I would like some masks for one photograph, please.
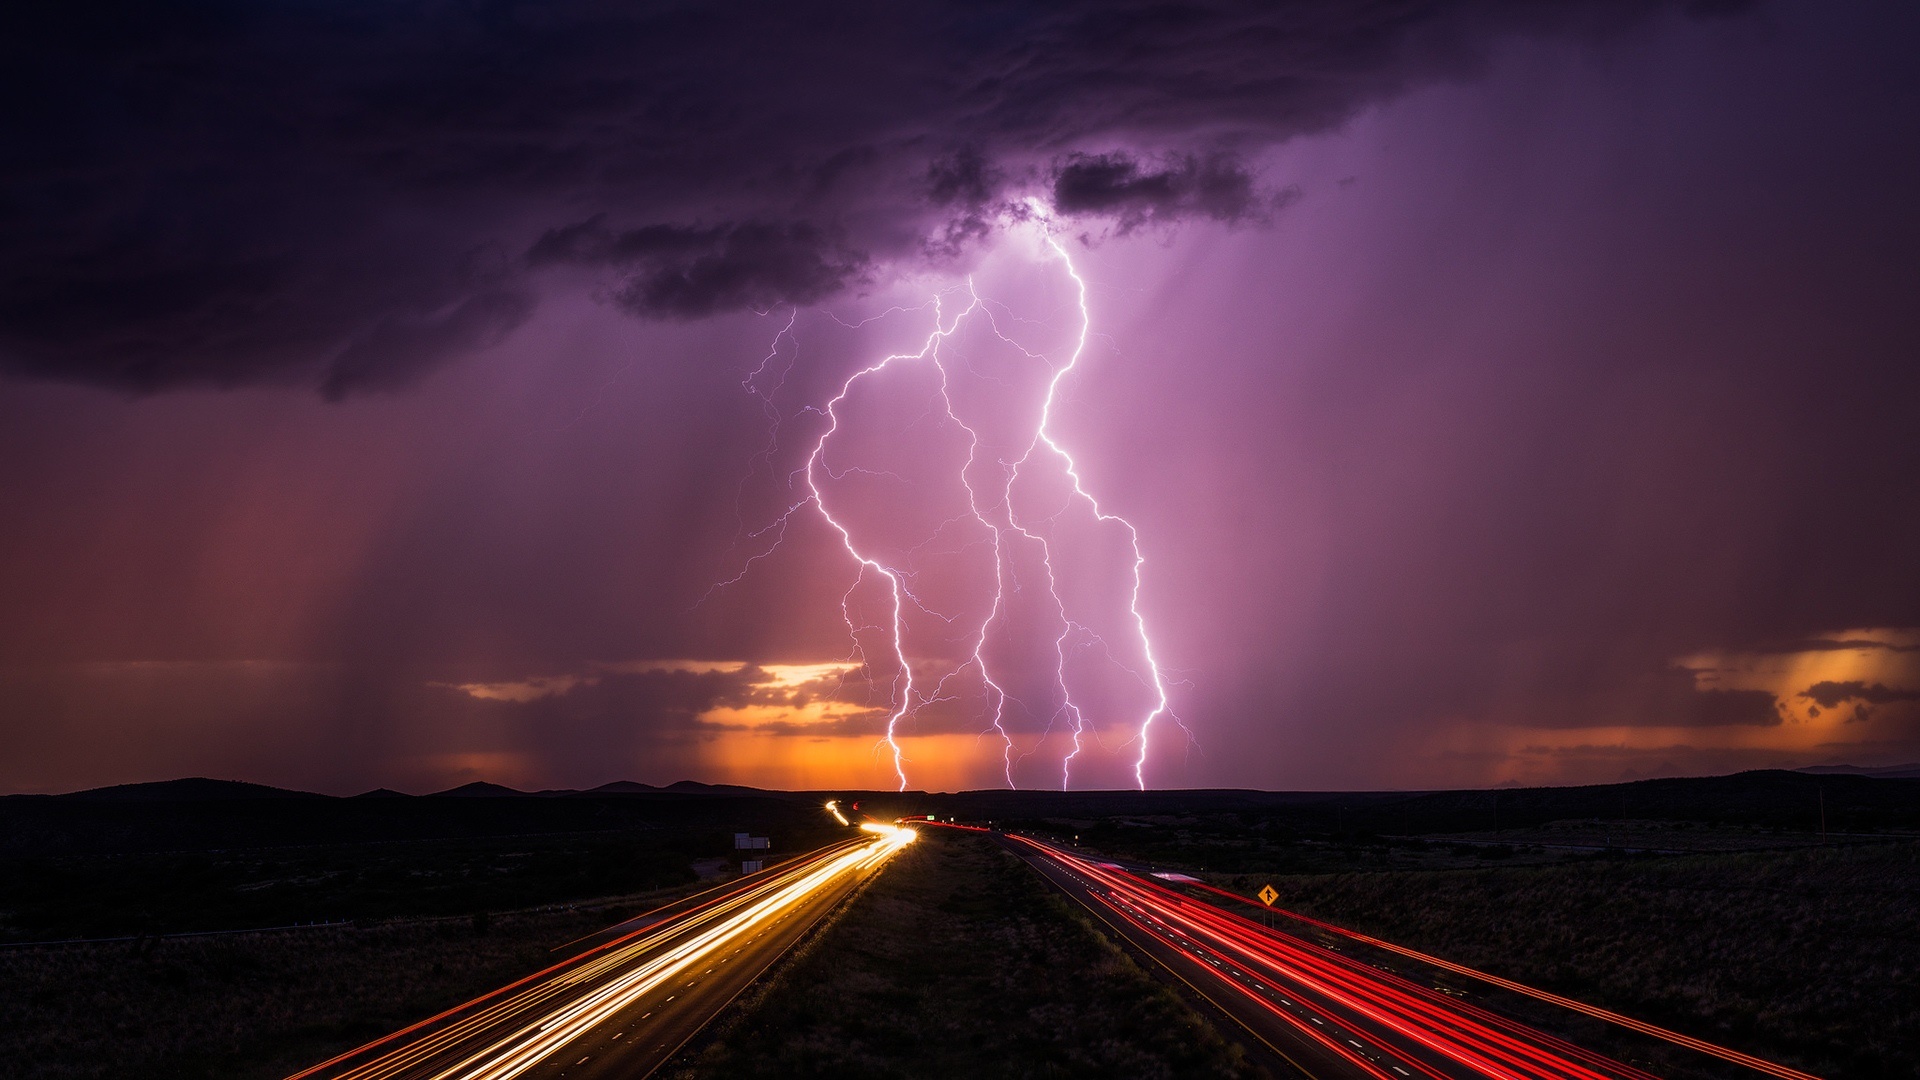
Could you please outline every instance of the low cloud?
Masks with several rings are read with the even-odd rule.
[[[813,304],[871,276],[869,257],[838,242],[829,231],[806,222],[783,224],[750,223],[710,228],[652,225],[620,231],[610,230],[601,216],[547,232],[529,250],[527,260],[534,267],[564,264],[613,268],[622,276],[609,293],[615,305],[632,314],[654,317],[696,318],[745,309],[764,310],[777,304]]]
[[[1876,650],[1899,653],[1920,652],[1920,634],[1912,630],[1891,629],[1854,631],[1832,637],[1810,639],[1779,651],[1784,652],[1822,652]]]
[[[1920,691],[1912,690],[1894,689],[1878,683],[1857,681],[1823,681],[1813,685],[1798,696],[1814,701],[1820,707],[1831,709],[1847,702],[1858,702],[1871,705],[1899,702],[1920,701]]]
[[[421,375],[460,356],[496,345],[531,316],[536,303],[529,292],[513,289],[497,289],[466,298],[436,318],[417,320],[387,319],[332,359],[322,383],[322,394],[335,400],[358,392],[401,389],[415,382]]]
[[[578,686],[589,685],[598,680],[592,676],[561,675],[550,677],[532,677],[518,681],[461,683],[430,682],[429,686],[455,690],[477,700],[508,702],[522,704],[569,693]]]
[[[1144,162],[1122,152],[1094,155],[1076,154],[1054,167],[1050,199],[1055,210],[1070,217],[1093,216],[1112,220],[1117,231],[1124,234],[1145,225],[1197,218],[1232,224],[1261,220],[1301,196],[1296,186],[1268,195],[1257,190],[1256,176],[1242,163],[1228,155],[1180,155],[1157,162]]]
[[[1739,725],[1772,726],[1782,723],[1776,696],[1766,690],[1706,690],[1698,692],[1688,704],[1687,724],[1712,727]]]
[[[664,706],[660,716],[634,716],[637,727],[656,727],[662,716],[678,717],[671,725],[699,729],[745,729],[772,734],[867,734],[885,731],[873,721],[886,713],[869,702],[872,691],[859,665],[845,662],[787,665],[740,661],[658,660],[597,664],[582,672],[540,676],[500,682],[430,683],[431,687],[455,691],[471,699],[513,706],[540,706],[541,712],[645,700]]]

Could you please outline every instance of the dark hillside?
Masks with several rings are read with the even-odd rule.
[[[325,797],[215,781],[191,781],[63,796],[16,796],[0,799],[0,942],[239,929],[295,923],[502,911],[675,886],[695,881],[695,861],[731,858],[733,833],[747,831],[774,839],[773,855],[816,847],[841,831],[812,801],[767,794],[611,794]]]

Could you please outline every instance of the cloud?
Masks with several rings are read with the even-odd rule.
[[[605,228],[603,215],[587,221],[548,231],[529,250],[527,260],[533,266],[564,264],[613,267],[625,275],[611,293],[616,305],[634,314],[658,317],[697,318],[742,308],[764,309],[780,303],[812,304],[869,275],[869,258],[836,242],[829,231],[805,222],[783,224],[749,223],[711,228],[652,225],[616,232]]]
[[[1801,692],[1800,697],[1810,699],[1821,707],[1831,709],[1851,700],[1871,705],[1897,702],[1920,701],[1920,691],[1896,689],[1877,683],[1868,683],[1860,681],[1821,681]]]
[[[1095,215],[1113,219],[1122,234],[1149,223],[1205,218],[1233,224],[1265,217],[1268,210],[1281,208],[1301,196],[1296,186],[1270,196],[1257,192],[1255,177],[1243,164],[1222,153],[1202,158],[1189,153],[1150,166],[1122,152],[1095,155],[1073,154],[1054,168],[1051,206],[1068,216]]]
[[[470,296],[436,318],[421,320],[386,319],[331,360],[322,383],[322,393],[335,400],[356,392],[399,389],[411,384],[419,375],[458,356],[497,344],[530,316],[536,303],[530,294],[522,290],[501,289]]]
[[[476,700],[509,702],[521,704],[569,693],[578,686],[589,685],[598,680],[593,676],[560,675],[549,677],[531,677],[517,681],[462,683],[429,682],[430,686],[457,690]]]
[[[1303,133],[1322,131],[1407,88],[1478,71],[1494,43],[1513,33],[1597,35],[1674,4],[1470,2],[1358,9],[1338,0],[1275,7],[1244,0],[1191,7],[1148,3],[850,5],[832,19],[786,4],[659,8],[568,0],[536,7],[398,2],[345,14],[328,6],[201,1],[168,5],[36,5],[8,14],[0,28],[0,85],[12,106],[0,120],[0,200],[9,230],[0,258],[0,372],[146,392],[180,386],[302,382],[335,397],[406,386],[434,367],[501,342],[530,316],[543,292],[579,285],[554,267],[596,268],[614,275],[597,292],[636,316],[681,319],[822,299],[893,269],[958,258],[990,232],[999,209],[1025,195],[1049,196],[1093,231],[1186,220],[1256,222],[1277,205],[1243,155]],[[534,253],[476,274],[473,251]]]
[[[1782,718],[1777,708],[1775,694],[1764,690],[1700,690],[1688,704],[1686,720],[1691,725],[1712,727],[1742,725],[1769,726],[1781,724]]]
[[[594,664],[583,671],[497,682],[429,682],[430,687],[456,691],[468,698],[514,706],[540,706],[536,713],[547,721],[584,710],[648,705],[633,717],[640,727],[652,726],[662,716],[678,717],[678,723],[711,728],[748,728],[773,734],[874,733],[873,716],[886,714],[868,701],[873,691],[857,663],[759,664],[743,661],[650,660]]]
[[[1778,651],[1785,652],[1821,652],[1877,650],[1899,653],[1920,652],[1920,637],[1910,630],[1871,630],[1850,632],[1836,637],[1810,639]]]
[[[934,159],[928,166],[926,180],[928,203],[946,216],[925,241],[925,252],[936,257],[955,258],[992,232],[996,218],[1010,209],[996,203],[1007,181],[1004,171],[989,161],[977,147],[965,146],[946,157]]]

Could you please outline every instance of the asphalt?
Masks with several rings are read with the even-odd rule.
[[[1646,1073],[1508,1019],[1456,1001],[1431,988],[1287,934],[1276,932],[1110,863],[1086,858],[1061,847],[1024,837],[996,834],[1006,845],[1116,937],[1157,964],[1197,996],[1244,1027],[1259,1043],[1304,1075],[1329,1080],[1467,1080],[1494,1076],[1511,1080],[1653,1080]]]
[[[564,1077],[570,1080],[608,1080],[646,1076],[661,1066],[773,965],[790,953],[826,915],[878,870],[878,866],[846,877],[833,887],[825,888],[712,959],[615,1016],[524,1075],[535,1080]]]
[[[788,954],[827,914],[880,870],[895,841],[884,835],[862,834],[862,838],[824,848],[749,878],[655,912],[579,944],[581,951],[551,968],[298,1074],[294,1080],[465,1080],[633,1078],[646,1076],[668,1060],[768,968]]]

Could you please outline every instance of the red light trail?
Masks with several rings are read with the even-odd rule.
[[[1191,963],[1206,986],[1194,987],[1244,1022],[1249,1015],[1282,1025],[1299,1042],[1357,1074],[1387,1080],[1412,1078],[1489,1077],[1498,1080],[1654,1080],[1651,1074],[1333,950],[1267,928],[1155,882],[1023,836],[1000,834],[1077,899],[1092,903],[1107,921]],[[1637,1021],[1288,912],[1281,913],[1318,929],[1498,985],[1786,1080],[1818,1080],[1809,1074]],[[1251,903],[1246,898],[1196,882],[1187,886]]]
[[[1785,1080],[1820,1080],[1813,1075],[1549,992],[1359,933],[1294,912],[1277,908],[1265,908],[1276,914],[1359,943],[1383,949],[1424,963],[1543,1001]],[[1187,886],[1250,904],[1256,903],[1250,898],[1200,882],[1189,882]]]

